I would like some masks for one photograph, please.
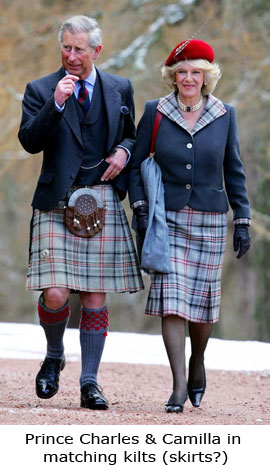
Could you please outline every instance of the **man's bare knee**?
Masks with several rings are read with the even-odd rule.
[[[88,308],[92,308],[97,309],[101,308],[105,305],[106,295],[105,293],[94,293],[84,292],[80,292],[80,297],[83,307]]]
[[[53,288],[49,288],[44,290],[44,298],[45,304],[49,309],[56,310],[62,307],[67,301],[69,297],[69,289],[57,287]]]

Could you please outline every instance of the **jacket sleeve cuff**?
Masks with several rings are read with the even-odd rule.
[[[127,165],[131,157],[131,152],[125,147],[121,145],[117,145],[117,148],[123,148],[127,153],[127,158],[125,167]]]
[[[58,112],[63,112],[65,108],[65,103],[61,106],[60,106],[55,102],[57,101],[54,101],[55,107]]]
[[[235,219],[233,222],[234,225],[240,224],[249,225],[250,227],[251,223],[251,219],[245,218],[237,218],[239,219]]]
[[[132,210],[140,206],[144,205],[148,205],[148,202],[145,200],[138,200],[131,204],[131,206],[130,206]]]

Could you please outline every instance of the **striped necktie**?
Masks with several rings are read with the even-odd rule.
[[[88,91],[86,87],[85,88],[85,84],[84,80],[80,80],[77,82],[81,85],[80,86],[78,94],[78,101],[82,108],[84,113],[84,115],[86,115],[89,109],[90,105],[90,100]]]

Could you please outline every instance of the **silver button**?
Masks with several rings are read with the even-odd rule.
[[[193,147],[192,143],[188,143],[187,146],[187,148],[191,149]]]
[[[191,164],[187,164],[186,167],[186,169],[190,170],[192,167],[192,165]]]
[[[191,185],[190,184],[186,184],[186,189],[190,190],[191,189]]]

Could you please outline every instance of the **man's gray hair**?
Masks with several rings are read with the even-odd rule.
[[[67,19],[63,23],[60,29],[58,39],[62,43],[63,38],[63,34],[67,31],[69,31],[73,34],[84,32],[88,33],[88,42],[89,46],[93,49],[102,44],[102,34],[101,30],[98,25],[97,21],[93,18],[81,15],[77,15]]]

